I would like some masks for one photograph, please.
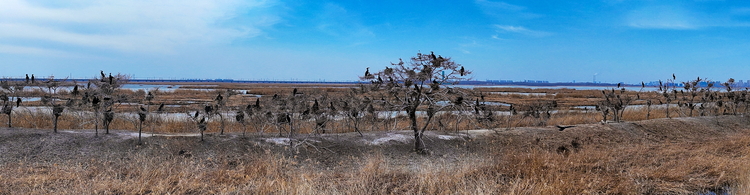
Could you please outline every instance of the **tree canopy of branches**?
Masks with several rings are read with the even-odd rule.
[[[432,52],[429,54],[417,53],[417,56],[412,57],[406,62],[400,59],[398,63],[392,63],[384,69],[378,72],[370,73],[368,69],[360,79],[364,81],[371,81],[374,91],[383,90],[387,92],[392,100],[388,102],[396,108],[406,112],[410,121],[410,129],[414,132],[415,144],[415,151],[422,153],[426,152],[425,145],[422,139],[424,133],[435,114],[446,106],[439,103],[442,102],[449,102],[455,99],[454,96],[462,96],[452,88],[446,86],[450,84],[456,84],[460,81],[469,79],[468,75],[472,73],[453,61],[448,57],[437,56]],[[420,125],[416,114],[419,109],[423,109],[427,115],[427,119]]]

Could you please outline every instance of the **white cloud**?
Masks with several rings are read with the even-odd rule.
[[[499,32],[507,32],[521,34],[529,36],[540,37],[552,36],[552,33],[541,31],[531,30],[526,28],[522,26],[518,26],[500,25],[495,25]]]
[[[651,29],[696,29],[702,26],[702,21],[698,20],[694,13],[679,7],[673,6],[649,6],[630,12],[626,18],[626,25],[636,28]]]
[[[30,47],[21,46],[7,45],[0,45],[0,53],[16,54],[27,55],[43,55],[47,56],[66,57],[76,56],[77,55],[71,53],[62,51],[46,49],[42,48]]]
[[[193,45],[208,45],[226,43],[238,38],[259,36],[262,32],[262,28],[275,24],[280,19],[272,14],[256,14],[252,21],[239,24],[222,25],[227,21],[243,17],[244,12],[262,12],[273,3],[266,1],[216,0],[215,1],[187,0],[142,1],[136,0],[108,1],[68,1],[62,2],[54,1],[38,3],[25,0],[2,0],[0,6],[0,41],[7,40],[35,42],[44,42],[72,47],[80,47],[131,52],[150,52],[171,53],[177,48]]]

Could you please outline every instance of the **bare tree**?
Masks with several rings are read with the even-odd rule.
[[[247,112],[247,117],[249,118],[249,122],[258,133],[261,134],[265,131],[266,128],[269,124],[269,119],[268,115],[273,115],[269,113],[267,115],[266,110],[261,104],[260,97],[258,97],[255,102],[254,104],[249,104],[245,109],[246,114]]]
[[[434,53],[426,54],[418,53],[416,57],[412,57],[407,63],[400,59],[398,63],[392,63],[382,71],[371,74],[368,69],[360,79],[363,80],[371,81],[373,88],[377,90],[386,90],[394,101],[389,101],[400,110],[406,111],[410,122],[410,127],[414,133],[415,143],[415,150],[420,153],[426,153],[425,146],[423,139],[424,132],[427,128],[435,113],[444,107],[437,104],[438,102],[451,100],[448,91],[444,85],[449,84],[454,84],[460,81],[469,79],[467,77],[471,72],[464,69],[461,65],[454,62],[449,58],[435,55]],[[417,116],[418,109],[426,107],[427,115],[427,119],[420,126]]]
[[[43,82],[44,84],[39,86],[41,89],[46,90],[46,94],[41,98],[42,103],[46,105],[50,105],[52,107],[53,119],[53,132],[57,133],[58,122],[59,118],[62,114],[66,106],[74,104],[74,102],[69,99],[65,105],[59,103],[56,101],[62,98],[58,97],[58,88],[60,87],[60,83],[67,79],[59,80],[55,80],[54,76],[50,76],[47,80]]]
[[[0,111],[8,116],[8,128],[12,127],[12,111],[14,107],[20,107],[22,100],[20,96],[20,92],[22,92],[28,83],[28,81],[26,82],[14,81],[4,80],[0,81],[0,85],[1,89],[0,99],[3,101],[2,108]]]
[[[659,90],[662,94],[665,99],[666,107],[666,116],[667,118],[671,118],[670,111],[670,105],[673,101],[677,99],[677,92],[675,89],[675,82],[676,78],[674,74],[673,74],[671,79],[667,79],[665,83],[660,80],[659,83]]]
[[[632,102],[634,98],[627,94],[624,87],[617,90],[613,88],[610,90],[603,90],[602,93],[604,97],[604,100],[600,102],[598,106],[604,117],[604,122],[606,122],[606,117],[607,113],[611,113],[613,117],[612,119],[616,122],[621,122],[622,115],[623,115],[626,107]]]
[[[104,71],[100,71],[101,78],[90,79],[86,85],[82,98],[84,100],[92,104],[95,114],[95,128],[98,134],[98,120],[101,112],[104,112],[102,122],[105,129],[105,134],[109,134],[110,126],[115,116],[113,109],[117,107],[120,103],[128,101],[129,97],[127,95],[120,93],[120,89],[127,83],[131,76],[119,73],[115,75],[109,74],[108,76],[104,74]],[[94,105],[97,101],[99,105]]]

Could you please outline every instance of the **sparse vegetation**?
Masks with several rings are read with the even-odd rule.
[[[222,193],[245,192],[257,193],[348,194],[353,193],[438,194],[443,193],[474,194],[683,194],[723,188],[746,192],[750,171],[745,167],[750,136],[745,128],[749,104],[747,89],[738,89],[732,79],[720,84],[704,78],[678,83],[675,76],[660,85],[659,91],[629,91],[622,87],[605,90],[494,88],[469,89],[451,86],[471,73],[448,58],[431,54],[419,54],[406,62],[397,62],[379,72],[366,72],[362,78],[367,84],[351,85],[317,85],[219,84],[200,91],[193,83],[170,90],[130,90],[122,88],[129,78],[124,75],[104,75],[85,84],[51,78],[37,83],[33,77],[26,81],[2,81],[2,116],[9,126],[0,137],[0,152],[28,156],[38,151],[32,142],[45,136],[55,136],[53,140],[73,139],[80,143],[93,142],[104,148],[103,153],[87,154],[81,160],[59,150],[42,150],[62,153],[62,158],[33,157],[21,159],[5,155],[0,160],[8,172],[0,173],[0,193],[48,193],[60,188],[71,194],[91,189],[103,193]],[[407,129],[414,137],[413,141],[390,141],[382,147],[370,147],[373,136],[387,134],[402,136]],[[201,152],[190,152],[199,147],[195,138],[142,136],[144,124],[156,133],[200,133]],[[284,139],[266,138],[268,128],[275,128]],[[477,129],[489,129],[495,136],[470,134]],[[137,142],[121,132],[135,130],[139,133]],[[93,128],[93,138],[67,132],[57,133],[59,128],[86,135]],[[569,130],[558,131],[551,125],[576,125]],[[23,134],[51,128],[56,134]],[[99,137],[100,120],[108,135]],[[28,149],[18,151],[7,149],[14,144]],[[13,136],[29,139],[29,143],[15,142]],[[159,153],[154,147],[168,147],[169,153]],[[123,159],[115,159],[106,152],[120,153]],[[707,117],[659,119],[698,115]],[[85,178],[104,182],[79,182]],[[278,141],[283,146],[274,146],[269,140]],[[234,133],[241,133],[243,139],[235,139]],[[56,146],[73,147],[59,141]],[[608,119],[616,123],[597,124]],[[334,136],[346,142],[331,141]],[[224,145],[240,146],[231,150]],[[450,141],[440,141],[453,135]],[[80,144],[75,147],[94,147]]]

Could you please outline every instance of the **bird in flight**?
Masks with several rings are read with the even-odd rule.
[[[556,126],[560,132],[561,131],[562,131],[568,128],[577,127],[575,126],[566,126],[556,125]]]

